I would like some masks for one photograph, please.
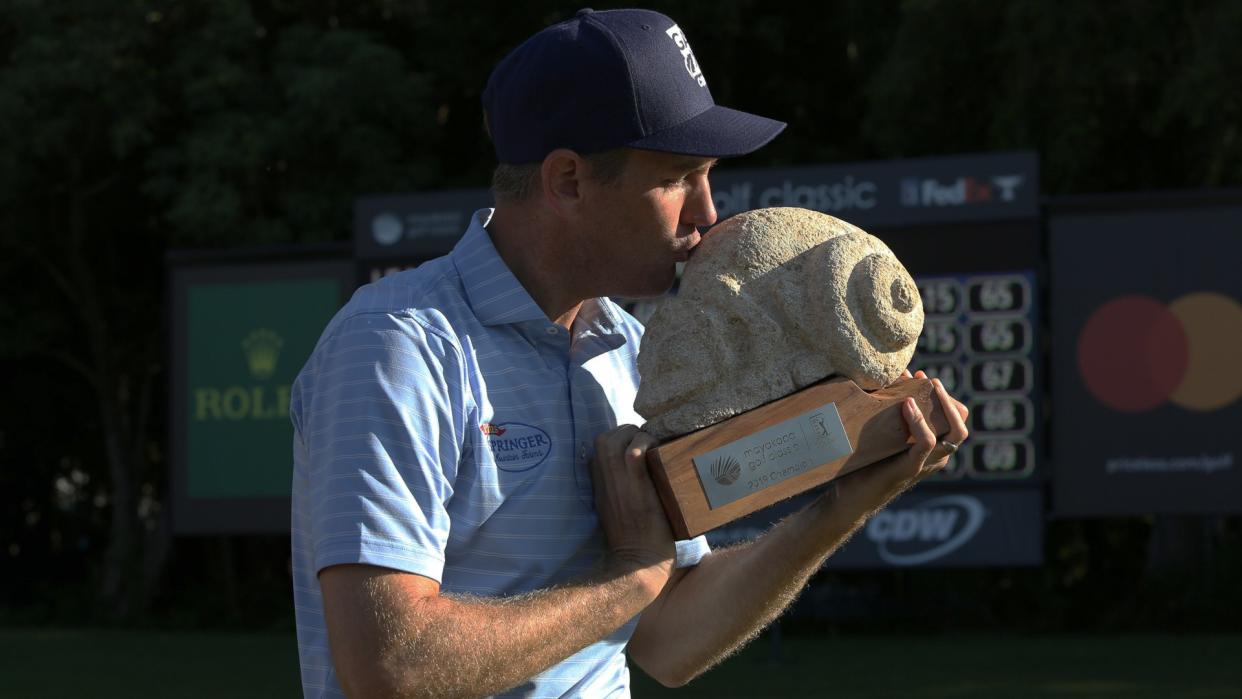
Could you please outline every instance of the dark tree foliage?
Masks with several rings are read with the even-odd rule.
[[[170,249],[234,247],[347,239],[352,201],[358,194],[486,184],[492,152],[481,127],[480,93],[492,65],[522,38],[578,9],[547,1],[475,3],[410,0],[308,1],[9,0],[0,4],[0,370],[5,389],[0,419],[0,619],[134,620],[153,610],[175,624],[243,617],[253,623],[288,621],[287,542],[281,539],[171,541],[166,508],[166,314],[163,254]],[[1034,149],[1041,155],[1044,192],[1059,193],[1234,185],[1242,182],[1237,76],[1242,73],[1242,4],[1225,0],[1052,3],[1035,0],[845,0],[816,4],[668,1],[651,3],[686,27],[717,101],[787,120],[789,130],[742,165],[812,163],[1009,149]],[[1072,624],[1082,604],[1065,590],[1096,591],[1115,575],[1141,576],[1148,524],[1060,523],[1052,528],[1049,568],[1036,573],[981,572],[965,581],[973,590],[1023,588],[1025,597],[1047,596],[1045,618]],[[1238,549],[1235,524],[1218,521],[1210,537],[1220,550]],[[927,590],[962,585],[961,577],[920,579]],[[1237,557],[1205,555],[1218,570],[1238,571]],[[1150,592],[1131,596],[1132,608],[1156,605]],[[909,592],[900,574],[884,583]]]
[[[165,494],[164,432],[154,420],[165,414],[163,252],[174,247],[221,247],[343,238],[353,192],[424,187],[437,182],[437,161],[419,156],[438,135],[437,108],[428,94],[428,78],[375,32],[351,26],[332,13],[308,14],[291,7],[253,8],[245,2],[104,4],[83,2],[8,2],[0,12],[6,61],[0,80],[0,244],[3,251],[4,327],[0,350],[17,382],[13,396],[47,393],[61,398],[54,412],[30,413],[31,399],[10,402],[5,409],[5,473],[39,476],[9,491],[6,561],[24,572],[7,578],[37,596],[45,561],[84,560],[100,618],[133,616],[146,606],[157,586],[170,545],[166,512],[160,506]],[[69,545],[57,520],[61,516],[98,523]],[[48,424],[59,429],[44,442],[24,442]]]
[[[895,39],[884,62],[865,85],[869,104],[863,133],[886,157],[1019,148],[1039,151],[1044,191],[1055,194],[1226,185],[1242,182],[1242,147],[1238,142],[1239,95],[1227,77],[1242,67],[1242,6],[1233,2],[1165,2],[1161,1],[1050,3],[1034,0],[937,2],[927,0],[905,3]]]

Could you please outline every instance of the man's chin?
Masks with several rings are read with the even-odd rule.
[[[665,280],[654,282],[640,286],[636,286],[623,292],[618,295],[628,299],[640,300],[645,299],[655,299],[663,296],[672,290],[677,279],[676,275],[672,275]]]

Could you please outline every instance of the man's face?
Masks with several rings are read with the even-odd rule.
[[[606,288],[604,294],[634,297],[655,296],[668,291],[675,279],[676,263],[685,261],[700,240],[698,228],[713,225],[717,217],[707,176],[716,159],[631,149],[623,174],[617,182],[606,184],[588,181],[588,230],[584,231],[584,238],[592,248],[587,253]]]

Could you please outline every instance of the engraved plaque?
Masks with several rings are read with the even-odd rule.
[[[835,402],[827,404],[781,422],[715,449],[692,457],[711,509],[715,509],[767,488],[819,466],[850,455],[853,451]]]
[[[914,398],[938,436],[949,431],[947,419],[934,395],[934,384],[928,379],[907,379],[869,394],[851,380],[834,378],[650,449],[647,454],[651,474],[675,535],[684,540],[908,449],[909,433],[900,407],[906,398]],[[811,467],[803,469],[802,457],[794,458],[792,444],[809,453],[819,448],[823,452],[806,459]],[[708,499],[716,491],[714,502]]]

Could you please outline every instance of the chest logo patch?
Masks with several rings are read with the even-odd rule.
[[[529,470],[542,464],[551,453],[551,440],[548,434],[540,428],[522,423],[510,422],[506,423],[484,423],[480,425],[480,430],[488,439],[495,462],[499,469],[510,472],[519,472]]]

